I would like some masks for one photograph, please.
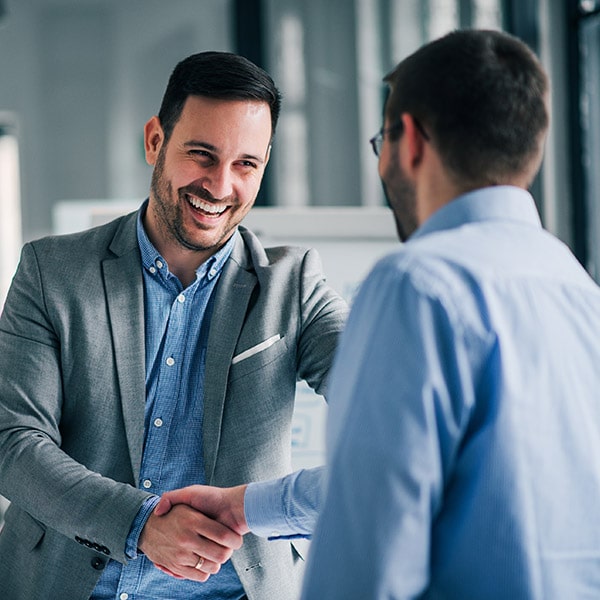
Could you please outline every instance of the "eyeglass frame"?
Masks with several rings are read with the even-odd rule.
[[[379,158],[381,151],[385,135],[403,129],[403,122],[401,121],[386,128],[383,125],[378,132],[373,137],[368,140],[371,145],[375,156]],[[429,141],[429,136],[419,121],[414,116],[413,119],[415,125],[425,140]]]

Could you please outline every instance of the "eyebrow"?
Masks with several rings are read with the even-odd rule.
[[[188,148],[191,147],[201,147],[206,149],[218,155],[218,148],[211,144],[207,142],[192,140],[184,143],[184,147]],[[250,154],[243,154],[239,157],[242,159],[252,160],[258,162],[262,165],[265,161],[264,158]]]

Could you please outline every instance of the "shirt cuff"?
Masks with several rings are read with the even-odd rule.
[[[132,524],[130,531],[126,540],[125,553],[128,558],[133,559],[137,558],[138,554],[138,543],[139,537],[151,513],[159,502],[160,497],[156,496],[151,496],[144,501],[137,514]]]
[[[324,469],[320,468],[301,470],[282,478],[264,482],[250,483],[247,487],[244,500],[244,509],[246,521],[250,530],[256,535],[270,539],[285,539],[310,538],[316,522],[320,506]]]

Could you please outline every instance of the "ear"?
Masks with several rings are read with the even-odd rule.
[[[160,150],[164,141],[164,132],[157,116],[153,116],[146,124],[144,128],[144,146],[146,162],[151,166],[155,165]]]
[[[420,165],[422,161],[425,149],[426,141],[421,131],[415,122],[413,116],[408,113],[403,113],[401,117],[403,128],[403,137],[405,141],[405,148],[403,166],[405,169],[411,171]]]

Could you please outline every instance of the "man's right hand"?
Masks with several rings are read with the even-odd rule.
[[[244,535],[250,531],[245,517],[244,506],[245,493],[247,485],[224,488],[202,485],[194,485],[164,493],[154,511],[156,515],[163,515],[176,506],[182,504],[188,505],[215,519],[240,535]]]
[[[210,575],[218,572],[221,565],[230,558],[234,550],[242,546],[242,537],[224,525],[212,519],[189,506],[178,504],[166,514],[160,516],[153,512],[146,523],[139,538],[138,547],[159,569],[177,578],[194,580],[202,582],[207,580]]]

